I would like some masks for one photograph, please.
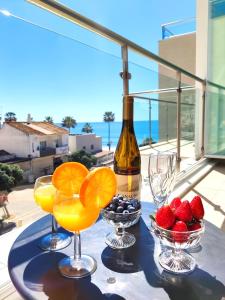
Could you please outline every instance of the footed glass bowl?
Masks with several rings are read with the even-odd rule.
[[[192,247],[195,247],[199,242],[202,235],[205,229],[204,223],[201,221],[201,228],[197,230],[193,231],[188,231],[182,232],[167,230],[157,225],[155,221],[152,221],[151,226],[151,230],[161,241],[163,245],[170,247],[170,248],[164,248],[159,256],[159,262],[162,267],[166,270],[170,272],[179,274],[182,273],[188,273],[194,270],[196,266],[195,259],[189,254],[182,250]]]
[[[125,231],[125,228],[127,228],[137,223],[141,215],[141,209],[131,213],[117,213],[113,211],[109,211],[105,209],[102,209],[101,213],[104,220],[105,220],[115,228],[115,232],[109,233],[106,237],[106,244],[112,248],[116,249],[120,249],[127,248],[131,246],[135,243],[136,240],[134,235]]]

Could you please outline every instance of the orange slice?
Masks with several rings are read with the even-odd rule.
[[[105,167],[101,167],[95,169],[90,172],[84,180],[81,186],[80,191],[80,200],[83,204],[85,206],[92,206],[92,205],[99,208],[104,208],[111,200],[114,195],[115,195],[117,186],[115,173],[109,168]]]
[[[81,163],[75,162],[66,162],[57,167],[53,174],[52,179],[52,183],[56,188],[57,189],[63,191],[68,194],[77,194],[79,193],[82,182],[89,172],[87,168],[83,165]]]

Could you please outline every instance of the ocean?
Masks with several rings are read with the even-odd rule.
[[[108,124],[105,122],[89,122],[91,125],[95,134],[102,137],[102,143],[103,149],[107,149],[108,139]],[[138,144],[142,144],[143,140],[149,137],[149,121],[134,121],[134,128]],[[110,137],[111,143],[111,148],[112,150],[116,148],[120,134],[122,126],[122,122],[111,122],[110,125],[111,139]],[[158,133],[158,120],[153,120],[151,123],[151,133],[153,141],[157,142],[159,134]],[[70,129],[70,133],[75,134],[80,134],[82,133],[82,129],[84,125],[86,122],[80,122],[82,123],[77,123],[76,127]]]

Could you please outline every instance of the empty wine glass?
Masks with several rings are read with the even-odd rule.
[[[173,189],[175,183],[176,173],[176,153],[172,152],[160,152],[154,153],[149,155],[148,172],[150,188],[153,196],[153,199],[157,209],[164,205]]]

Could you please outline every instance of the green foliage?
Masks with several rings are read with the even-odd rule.
[[[105,112],[103,116],[104,123],[105,122],[113,122],[115,119],[115,114],[111,112]]]
[[[90,154],[83,150],[82,150],[72,153],[69,157],[69,161],[72,161],[81,163],[87,167],[89,169],[93,167],[96,163],[97,161],[96,157]]]
[[[23,171],[19,166],[6,164],[4,163],[0,163],[0,190],[4,191],[5,190],[9,192],[10,191],[12,187],[16,186],[18,183],[22,181],[23,177]]]
[[[138,145],[140,146],[144,146],[156,143],[151,139],[153,138],[146,138],[142,141],[142,143]]]
[[[50,116],[46,116],[44,121],[49,123],[52,124],[53,124],[53,118]]]
[[[62,123],[61,123],[63,127],[65,127],[69,129],[69,133],[70,132],[70,128],[75,128],[75,127],[77,124],[76,120],[74,118],[70,116],[65,116],[67,117],[63,118]]]
[[[108,123],[108,142],[109,152],[111,148],[110,133],[110,123],[113,122],[114,122],[115,118],[115,114],[111,112],[105,112],[103,116],[103,118],[104,122]]]
[[[13,112],[7,112],[5,115],[5,120],[6,122],[17,121],[16,114]]]
[[[10,192],[12,187],[14,186],[14,178],[11,176],[7,175],[4,171],[0,170],[0,190],[5,191],[6,191]]]
[[[84,127],[82,128],[82,132],[88,133],[92,133],[93,131],[93,129],[90,123],[85,123]]]

